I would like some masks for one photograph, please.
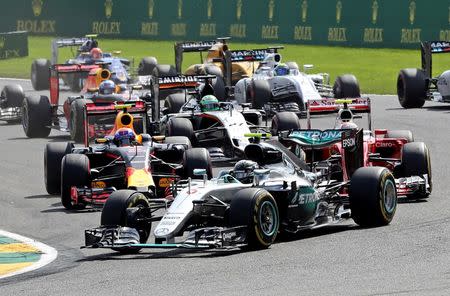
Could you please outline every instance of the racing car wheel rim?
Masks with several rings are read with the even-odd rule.
[[[383,192],[383,202],[385,210],[389,213],[391,213],[395,210],[396,206],[396,187],[394,183],[390,180],[386,180],[386,181]]]
[[[268,201],[265,201],[261,206],[261,208],[259,216],[259,222],[262,232],[267,236],[272,236],[275,232],[277,229],[277,212],[273,203]]]

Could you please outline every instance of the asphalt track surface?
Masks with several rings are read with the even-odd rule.
[[[49,139],[27,139],[20,125],[0,124],[0,229],[34,238],[57,249],[57,260],[39,270],[0,280],[0,295],[142,295],[336,295],[450,295],[450,229],[449,192],[450,161],[448,151],[450,144],[450,106],[427,102],[424,109],[403,110],[394,96],[373,96],[373,122],[375,127],[391,129],[411,129],[414,133],[416,141],[425,141],[431,152],[434,188],[429,200],[421,202],[406,202],[399,204],[395,218],[390,226],[363,230],[350,222],[282,238],[269,249],[260,251],[220,250],[195,252],[182,250],[147,250],[139,254],[122,256],[108,250],[79,250],[84,241],[84,229],[99,225],[100,213],[91,211],[69,212],[62,207],[59,197],[47,195],[43,184],[43,149],[48,141],[68,141],[67,135],[53,131]],[[333,118],[321,118],[316,126],[320,128],[333,127]],[[27,93],[32,94],[30,82],[20,81]],[[1,80],[1,89],[9,81]]]

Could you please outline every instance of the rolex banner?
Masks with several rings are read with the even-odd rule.
[[[368,47],[417,48],[418,42],[426,40],[450,40],[450,0],[258,0],[76,0],[4,0],[0,16],[0,31],[27,31],[33,35],[45,35],[71,37],[94,33],[105,38],[127,38],[159,40],[208,40],[217,37],[231,36],[236,41],[267,43],[281,43],[334,45]]]
[[[28,33],[25,31],[21,31],[17,32],[0,33],[0,59],[4,59],[28,56]]]

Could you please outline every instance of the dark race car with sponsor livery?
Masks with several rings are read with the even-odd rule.
[[[446,53],[450,53],[450,42],[446,41],[429,41],[425,42],[421,42],[421,69],[412,68],[408,68],[400,70],[397,81],[397,92],[400,105],[405,108],[419,108],[423,106],[426,100],[450,103],[450,70],[447,70],[437,76],[433,76],[432,71],[432,56],[435,54]]]
[[[159,78],[158,83],[154,85],[155,90],[154,102],[159,102],[158,93],[162,91],[175,90],[182,91],[167,96],[164,102],[163,115],[161,119],[161,132],[169,136],[184,136],[190,139],[194,147],[204,147],[208,149],[213,161],[229,161],[243,156],[245,146],[250,143],[247,134],[266,130],[261,126],[262,116],[259,111],[250,109],[246,104],[238,105],[228,102],[221,102],[215,98],[215,92],[211,82],[214,76],[176,76]],[[205,105],[203,100],[211,96],[215,101]]]
[[[333,129],[320,130],[311,128],[311,117],[308,112],[308,124],[307,129],[299,129],[297,124],[288,123],[291,117],[286,117],[284,112],[274,116],[274,125],[278,125],[279,140],[295,154],[306,161],[313,172],[322,171],[324,167],[328,169],[330,163],[333,164],[330,174],[332,179],[343,181],[349,180],[354,171],[361,167],[381,166],[387,168],[394,175],[397,192],[399,196],[411,199],[420,199],[427,198],[432,190],[432,174],[429,150],[424,142],[415,142],[412,132],[408,130],[400,130],[372,129],[370,111],[370,99],[341,100],[335,100],[335,106],[330,106],[328,102],[324,101],[326,105],[322,107],[334,108],[339,107],[338,114]],[[368,129],[359,128],[353,119],[361,118],[364,113],[368,113]],[[353,103],[357,105],[359,114],[355,115],[347,105]],[[311,108],[321,108],[320,101],[315,101]],[[348,137],[349,132],[352,136]]]
[[[121,189],[132,189],[141,194],[153,202],[160,201],[165,202],[168,194],[167,188],[170,183],[183,178],[192,177],[193,167],[203,167],[211,176],[211,164],[207,149],[199,148],[192,149],[189,139],[181,137],[150,136],[147,132],[147,105],[141,101],[124,103],[86,104],[85,119],[85,145],[76,147],[73,143],[47,143],[44,155],[44,170],[46,189],[49,194],[61,194],[61,200],[64,207],[68,209],[81,209],[89,205],[103,205],[112,192]]]
[[[85,230],[85,246],[91,248],[109,248],[124,253],[135,252],[143,248],[188,248],[197,249],[242,247],[247,246],[256,249],[268,248],[275,240],[279,232],[291,233],[337,223],[351,218],[358,224],[364,227],[381,226],[389,224],[395,215],[397,200],[394,178],[387,168],[379,167],[364,167],[356,170],[349,180],[330,180],[329,174],[332,170],[309,172],[305,164],[277,141],[269,141],[249,144],[245,149],[247,159],[237,163],[234,169],[222,171],[217,178],[198,180],[181,181],[172,186],[175,199],[162,217],[155,217],[151,212],[151,208],[138,192],[120,190],[113,193],[104,206],[101,217],[101,227]],[[160,220],[153,232],[155,239],[155,243],[146,243],[151,233],[151,222]],[[197,175],[205,174],[204,170],[195,170]]]

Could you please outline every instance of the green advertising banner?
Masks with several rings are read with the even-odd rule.
[[[417,48],[419,42],[427,40],[450,40],[450,0],[259,0],[76,0],[3,0],[5,9],[0,12],[0,31],[27,31],[31,34],[70,37],[94,33],[104,37],[168,40],[203,40],[218,37],[230,36],[235,40],[248,42],[310,44],[367,47]]]
[[[18,31],[12,32],[0,33],[0,59],[4,59],[28,56],[28,32],[24,31]]]

